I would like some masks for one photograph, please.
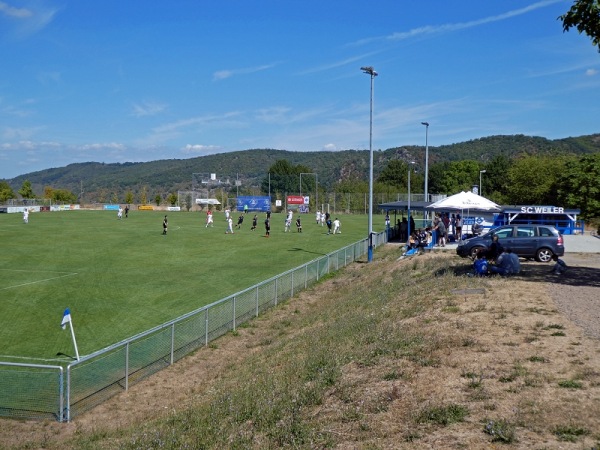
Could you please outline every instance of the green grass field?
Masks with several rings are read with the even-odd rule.
[[[22,358],[36,362],[63,360],[62,354],[74,355],[70,332],[59,327],[65,307],[70,308],[80,355],[88,354],[237,292],[278,274],[366,237],[367,216],[339,216],[342,223],[342,235],[327,235],[327,228],[316,225],[313,214],[302,215],[303,232],[298,234],[293,224],[291,233],[284,233],[284,214],[272,214],[271,238],[264,238],[264,214],[259,214],[258,229],[250,232],[252,213],[247,215],[241,230],[235,229],[238,214],[234,212],[234,234],[225,234],[224,213],[215,213],[215,228],[205,228],[203,212],[168,212],[169,230],[167,236],[162,236],[162,219],[165,213],[156,211],[131,211],[128,219],[118,220],[114,211],[67,211],[31,214],[29,224],[23,223],[21,214],[0,214],[1,243],[0,270],[0,359]],[[374,231],[383,230],[383,217],[375,216]]]

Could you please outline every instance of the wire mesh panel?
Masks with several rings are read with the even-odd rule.
[[[235,295],[235,308],[236,326],[247,321],[256,316],[256,289],[250,289]]]
[[[0,379],[0,416],[11,417],[23,419],[39,419],[62,420],[61,402],[62,394],[62,371],[60,367],[52,366],[41,366],[0,363],[1,374]]]
[[[279,302],[284,301],[288,299],[292,296],[292,272],[288,272],[281,275],[277,280],[277,301]]]
[[[173,347],[174,349],[173,360],[176,361],[197,349],[205,345],[206,328],[205,311],[203,310],[192,316],[175,323],[174,328],[174,338]]]
[[[215,303],[208,308],[208,327],[207,331],[208,341],[211,341],[233,329],[233,298],[229,297],[223,301]]]
[[[89,360],[72,364],[68,369],[69,376],[68,399],[69,416],[70,418],[89,410],[125,389],[125,369],[126,365],[125,346],[103,353]]]
[[[277,284],[276,280],[270,280],[260,284],[257,288],[257,315],[272,307],[276,305],[277,299]]]

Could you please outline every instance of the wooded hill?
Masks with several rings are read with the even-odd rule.
[[[236,190],[235,179],[239,180],[239,192],[258,194],[261,183],[268,174],[269,169],[277,160],[286,160],[292,165],[306,166],[317,174],[320,187],[330,189],[339,181],[355,179],[368,180],[369,150],[360,150],[300,152],[270,149],[251,149],[186,159],[172,159],[138,163],[109,163],[93,162],[81,163],[29,173],[6,181],[17,193],[25,180],[29,180],[35,193],[42,194],[45,187],[69,190],[78,195],[82,189],[90,201],[100,193],[118,196],[119,201],[123,201],[124,193],[130,191],[137,194],[143,188],[152,196],[157,193],[164,195],[181,190],[192,190],[192,173],[214,173],[221,179],[227,178],[232,181],[231,188]],[[484,165],[499,155],[513,159],[528,155],[582,155],[600,152],[600,134],[553,140],[522,135],[492,136],[449,145],[429,147],[429,165],[464,160],[473,160]],[[424,166],[425,146],[404,146],[374,151],[374,173],[375,179],[391,160],[415,161],[420,168]]]

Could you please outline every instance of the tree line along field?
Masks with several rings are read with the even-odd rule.
[[[226,234],[225,213],[215,212],[213,228],[205,228],[205,214],[197,212],[168,212],[169,228],[166,236],[162,236],[162,222],[165,212],[131,210],[128,218],[118,219],[115,211],[79,211],[32,213],[25,225],[21,214],[1,214],[0,219],[2,255],[0,259],[0,360],[23,360],[38,362],[61,361],[74,353],[70,332],[60,329],[64,308],[70,308],[80,355],[88,354],[235,293],[285,271],[362,239],[367,236],[367,215],[340,215],[342,234],[327,236],[327,228],[317,225],[314,214],[302,214],[303,233],[298,233],[293,222],[291,232],[284,233],[284,214],[273,214],[271,220],[271,237],[265,238],[264,213],[258,213],[258,229],[250,231],[253,213],[248,213],[240,230],[235,228],[239,213],[234,213],[234,234]],[[375,216],[374,221],[375,232],[384,229],[383,216]]]

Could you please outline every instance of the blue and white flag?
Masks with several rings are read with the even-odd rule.
[[[63,330],[66,328],[67,323],[71,323],[71,317],[69,308],[66,308],[62,319],[61,326]]]

